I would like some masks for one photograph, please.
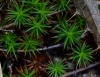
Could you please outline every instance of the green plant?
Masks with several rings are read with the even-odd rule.
[[[6,60],[3,65],[2,68],[3,77],[9,77],[9,75],[5,73],[4,72],[5,68],[6,69],[7,60]]]
[[[90,47],[89,49],[89,46],[84,43],[83,44],[83,45],[76,46],[76,48],[72,48],[73,51],[71,59],[77,63],[77,66],[81,66],[84,65],[84,66],[88,65],[90,61],[91,61],[93,57],[92,56],[92,51]]]
[[[57,38],[57,42],[62,40],[64,43],[64,48],[67,46],[73,47],[71,46],[77,44],[81,41],[78,40],[80,40],[81,32],[83,31],[78,30],[78,26],[75,24],[69,25],[67,21],[65,20],[61,20],[63,21],[60,21],[58,25],[57,25],[55,29],[55,33],[58,34],[54,37]]]
[[[50,64],[47,65],[47,69],[49,71],[46,73],[48,73],[50,77],[58,77],[63,74],[64,74],[66,69],[67,69],[67,65],[64,64],[64,60],[58,60],[60,61],[53,60],[53,63],[52,61],[48,63]]]
[[[24,72],[25,73],[22,73],[20,77],[35,77],[34,73],[35,75],[35,73],[34,69],[33,71],[28,71],[26,68]]]
[[[37,15],[36,16],[40,17],[40,19],[43,19],[44,17],[44,20],[49,20],[47,18],[49,13],[50,14],[51,13],[50,8],[46,5],[48,5],[48,1],[44,1],[46,2],[41,2],[41,3],[37,5],[39,6],[34,7],[34,9],[33,13]]]
[[[0,40],[1,44],[5,43],[4,44],[4,47],[2,44],[3,47],[7,49],[6,53],[7,55],[13,53],[14,53],[15,58],[16,57],[16,53],[15,55],[16,50],[19,45],[19,43],[17,43],[17,36],[15,34],[11,33],[6,33],[0,36],[2,37]]]
[[[71,0],[56,0],[57,2],[55,5],[56,10],[64,10],[69,9],[69,1]]]
[[[13,8],[9,8],[8,13],[8,15],[6,19],[9,21],[13,22],[14,24],[15,25],[19,27],[20,29],[21,25],[25,25],[27,23],[30,16],[28,12],[30,9],[31,8],[25,7],[25,5],[23,1],[21,5],[20,3],[19,6],[17,2],[13,2]]]
[[[21,75],[18,77],[37,77],[35,75],[35,71],[34,70],[30,71],[26,68],[25,67],[23,71],[22,67],[19,72],[19,70],[17,70]]]
[[[76,21],[76,24],[81,28],[79,29],[83,29],[83,28],[85,24],[85,20],[81,17],[78,15],[76,18],[75,23]]]
[[[41,20],[36,17],[34,20],[29,21],[28,25],[29,27],[27,31],[27,32],[30,31],[30,34],[31,36],[35,35],[37,39],[38,37],[39,39],[40,34],[43,34],[41,33],[46,34],[47,32],[46,33],[45,28],[49,28],[49,26],[45,24],[43,24],[43,19],[41,19]]]
[[[31,50],[34,55],[35,57],[35,53],[37,50],[37,46],[41,45],[40,44],[40,42],[34,39],[33,38],[26,35],[24,38],[23,42],[22,42],[20,47],[25,51],[25,55],[26,55],[26,51],[29,51],[30,56],[31,55],[30,52]]]
[[[38,0],[27,0],[23,2],[28,3],[26,4],[34,9],[34,7],[38,6],[40,3],[40,1]]]

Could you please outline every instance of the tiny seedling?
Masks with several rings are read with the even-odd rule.
[[[54,60],[50,62],[49,63],[47,66],[47,68],[48,72],[46,73],[48,73],[50,77],[58,77],[65,73],[66,68],[67,70],[66,64],[64,64],[64,60],[60,60],[58,61]]]
[[[83,45],[80,45],[75,48],[72,48],[73,51],[71,59],[77,63],[77,68],[79,65],[79,67],[83,65],[85,66],[89,64],[90,60],[91,62],[93,58],[92,55],[92,51],[90,47],[89,49],[89,45],[88,47],[84,42]]]

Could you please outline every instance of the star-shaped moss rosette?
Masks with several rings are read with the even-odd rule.
[[[29,70],[33,70],[34,69],[37,77],[41,74],[39,73],[44,73],[45,71],[46,64],[44,63],[48,60],[47,57],[45,55],[38,53],[40,54],[36,54],[36,56],[32,56],[31,59],[32,60],[25,59],[26,65],[26,66]]]
[[[39,38],[41,34],[47,34],[47,33],[46,29],[49,28],[50,28],[50,26],[43,23],[44,19],[41,19],[41,20],[37,17],[32,20],[28,22],[30,23],[27,23],[28,28],[26,32],[29,32],[31,36],[34,36],[38,39]]]
[[[20,48],[24,50],[25,52],[25,56],[27,51],[28,52],[29,52],[30,57],[32,55],[31,52],[31,50],[34,56],[36,55],[35,52],[37,51],[37,47],[41,45],[39,41],[35,39],[34,39],[31,37],[27,35],[25,35],[23,41],[20,45]]]
[[[19,28],[23,25],[25,25],[27,23],[30,16],[29,14],[29,10],[32,8],[29,8],[25,7],[25,5],[23,1],[21,4],[18,4],[18,3],[14,1],[13,3],[13,7],[8,9],[7,14],[8,14],[6,19],[10,22],[15,23],[13,24]]]
[[[39,17],[41,18],[39,19],[43,19],[48,21],[48,14],[52,14],[50,13],[52,12],[49,6],[48,5],[49,2],[47,1],[49,0],[45,1],[44,1],[37,5],[37,6],[33,8],[34,10],[32,13]]]
[[[56,0],[56,4],[54,5],[56,10],[65,10],[69,9],[69,1],[71,0]]]
[[[58,77],[65,73],[66,68],[67,70],[67,65],[64,64],[64,60],[58,60],[60,61],[52,60],[54,61],[50,61],[47,65],[47,68],[48,72],[46,73],[48,73],[50,77]]]
[[[78,64],[76,64],[78,68],[79,65],[79,67],[84,65],[85,66],[89,64],[92,60],[93,59],[92,54],[92,49],[88,47],[90,46],[86,45],[86,43],[83,43],[83,45],[76,46],[75,48],[72,48],[73,52],[71,56],[71,59]]]
[[[78,25],[81,30],[85,27],[84,24],[85,26],[85,21],[82,17],[78,15],[75,20],[76,24]]]
[[[3,38],[0,38],[1,46],[2,44],[3,48],[7,49],[6,53],[7,55],[13,53],[16,58],[17,58],[15,53],[18,48],[20,44],[18,43],[17,42],[17,36],[15,34],[11,33],[5,33],[0,36]]]
[[[56,35],[55,38],[57,38],[57,42],[62,41],[63,41],[64,45],[64,48],[69,47],[67,46],[71,47],[76,44],[79,44],[80,42],[80,38],[82,31],[80,30],[78,30],[78,26],[75,24],[71,24],[73,25],[67,24],[69,23],[65,20],[60,20],[58,24],[56,25],[55,30]]]

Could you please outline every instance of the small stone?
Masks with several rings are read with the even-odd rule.
[[[75,65],[71,62],[67,61],[66,64],[67,62],[68,67],[70,70],[74,70],[75,69]]]
[[[55,60],[58,62],[60,59],[58,57],[54,57],[54,61]]]

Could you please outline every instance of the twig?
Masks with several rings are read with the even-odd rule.
[[[56,45],[50,46],[48,47],[36,49],[39,51],[47,50],[59,47],[63,46],[63,44],[58,44]]]
[[[76,10],[76,11],[68,20],[68,21],[71,20],[74,16],[79,15],[81,14]]]
[[[14,30],[12,30],[0,29],[1,31],[8,32],[12,32],[13,34]]]
[[[49,16],[62,12],[64,10],[58,10],[60,11],[55,11],[52,13],[47,15]]]
[[[14,25],[12,22],[11,24],[5,25],[1,27],[0,26],[0,30],[8,28],[12,26],[13,25]]]
[[[77,73],[88,69],[96,66],[100,64],[100,61],[99,61],[97,62],[96,62],[92,64],[91,64],[88,66],[84,68],[81,68],[71,72],[65,74],[59,77],[66,77]]]
[[[44,48],[38,48],[37,51],[43,51],[48,50],[59,47],[63,46],[63,44],[59,44],[51,46]],[[2,51],[6,52],[8,50],[1,48],[0,47],[0,51]],[[24,52],[24,50],[17,50],[17,52]],[[27,51],[31,51],[33,50],[29,50]]]

